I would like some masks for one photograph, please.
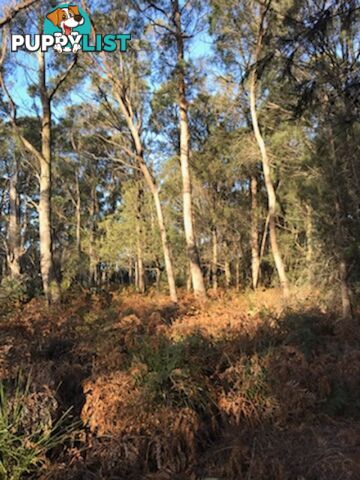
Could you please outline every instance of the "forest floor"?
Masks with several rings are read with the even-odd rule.
[[[31,386],[24,399],[31,422],[51,421],[69,408],[74,419],[81,419],[81,425],[67,443],[50,451],[45,466],[28,478],[63,480],[119,479],[194,480],[207,478],[225,480],[358,480],[360,476],[360,329],[358,321],[343,321],[320,305],[315,292],[298,291],[289,307],[284,309],[277,289],[245,294],[235,293],[221,294],[201,304],[183,292],[179,305],[172,305],[167,297],[159,295],[141,296],[127,291],[107,293],[73,292],[66,297],[63,305],[47,308],[43,300],[37,299],[3,313],[0,322],[0,378],[10,391],[20,369],[31,377]]]

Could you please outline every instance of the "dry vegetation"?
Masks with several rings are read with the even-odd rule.
[[[276,289],[253,294],[227,294],[201,304],[183,293],[179,306],[174,306],[164,297],[139,296],[130,292],[108,294],[74,293],[66,299],[66,304],[48,309],[40,298],[4,314],[0,324],[0,374],[9,395],[20,367],[24,373],[31,371],[31,386],[25,397],[29,424],[52,423],[71,406],[73,418],[82,420],[81,426],[64,445],[49,451],[43,466],[30,478],[53,479],[199,479],[211,477],[227,480],[291,480],[295,479],[318,480],[359,479],[360,475],[359,415],[360,331],[358,324],[339,322],[335,314],[313,308],[320,303],[316,293],[302,291],[295,294],[292,306],[284,311]]]

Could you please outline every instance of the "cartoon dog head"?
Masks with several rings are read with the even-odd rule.
[[[70,6],[70,5],[66,8],[59,8],[55,10],[47,15],[47,19],[50,20],[53,24],[61,29],[63,34],[68,35],[72,35],[72,29],[84,23],[84,17],[80,14],[78,6]]]

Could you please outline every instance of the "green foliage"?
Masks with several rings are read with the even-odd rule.
[[[74,431],[75,424],[67,424],[68,412],[63,415],[54,425],[50,426],[47,424],[39,424],[30,429],[25,425],[29,420],[26,416],[25,401],[30,392],[30,379],[24,384],[19,377],[13,393],[7,392],[4,383],[0,382],[0,478],[4,480],[19,480],[27,474],[38,472],[46,462],[46,454],[52,449],[62,444],[69,439]]]
[[[76,250],[71,250],[62,265],[62,281],[61,286],[64,291],[69,289],[74,283],[77,280],[81,277],[85,278],[88,271],[88,267],[89,261],[88,256],[84,253],[79,254]]]
[[[269,387],[266,381],[266,372],[264,368],[259,365],[257,357],[256,356],[247,361],[242,371],[241,386],[242,394],[245,399],[251,402],[256,402],[260,405],[265,404],[267,399],[269,395]]]
[[[145,398],[153,404],[164,404],[176,407],[187,406],[200,411],[205,411],[209,408],[210,394],[207,390],[207,381],[201,366],[201,361],[194,361],[197,351],[198,355],[203,348],[201,339],[196,336],[173,342],[161,336],[154,346],[149,338],[142,338],[133,353],[132,365],[143,365],[136,377],[140,385],[144,388]]]
[[[306,356],[310,356],[314,350],[321,342],[321,336],[330,333],[329,326],[324,330],[320,319],[315,316],[311,316],[302,314],[298,314],[289,312],[280,322],[280,328],[285,334],[285,341],[291,344],[296,344]]]
[[[20,303],[26,302],[29,298],[28,287],[28,280],[24,275],[16,279],[9,277],[4,277],[1,283],[0,288],[0,301],[7,303],[9,305],[16,305]]]
[[[137,246],[137,224],[140,224],[142,237],[140,240],[145,248],[144,255],[145,261],[150,262],[155,258],[157,253],[161,250],[160,238],[157,225],[156,216],[153,207],[153,201],[149,192],[144,193],[144,197],[141,205],[140,216],[138,210],[138,185],[128,182],[123,185],[123,198],[121,207],[113,214],[106,217],[99,225],[101,234],[98,244],[98,251],[101,259],[109,263],[114,264],[121,265],[126,268],[128,267],[128,258],[135,255]]]

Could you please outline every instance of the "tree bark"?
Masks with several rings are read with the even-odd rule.
[[[352,304],[351,299],[351,290],[348,281],[348,266],[344,255],[344,251],[346,248],[346,229],[344,226],[344,218],[346,218],[346,214],[340,200],[341,198],[341,193],[338,184],[339,179],[338,172],[338,161],[334,136],[333,128],[330,125],[329,129],[330,151],[333,169],[332,176],[335,182],[333,186],[335,194],[335,241],[338,266],[338,272],[341,290],[342,316],[344,319],[353,318]]]
[[[156,289],[158,293],[160,292],[161,280],[161,269],[159,265],[158,264],[155,268],[156,278]]]
[[[0,17],[0,29],[11,22],[16,16],[18,13],[28,8],[34,4],[38,2],[38,0],[24,0],[24,1],[11,8],[8,8],[5,14],[1,19]]]
[[[240,267],[240,255],[238,254],[236,258],[235,271],[236,269],[236,290],[239,291],[241,286],[241,282]]]
[[[232,282],[231,263],[229,259],[227,258],[226,258],[224,266],[225,276],[225,283],[227,288],[230,288]]]
[[[170,249],[168,239],[159,193],[155,180],[144,161],[140,161],[140,166],[145,179],[152,194],[156,210],[157,216],[158,225],[160,232],[164,259],[167,276],[168,284],[170,295],[171,300],[176,303],[178,302],[177,294]]]
[[[81,254],[81,198],[79,180],[78,174],[76,174],[76,247],[79,258],[80,258]]]
[[[258,187],[257,182],[257,178],[253,175],[250,180],[251,200],[251,243],[252,265],[252,285],[254,290],[256,290],[258,283],[260,266],[259,245],[258,220],[257,190]]]
[[[137,288],[140,293],[144,294],[146,290],[145,272],[144,265],[143,239],[142,218],[143,190],[140,184],[138,188],[137,204],[136,227],[136,234],[137,256],[137,264],[138,272],[137,279],[138,281]]]
[[[218,274],[217,276],[218,268],[218,240],[217,231],[216,227],[214,227],[212,233],[212,244],[213,249],[212,260],[212,287],[216,293],[218,287]]]
[[[192,277],[191,272],[190,263],[188,263],[187,266],[186,284],[186,289],[189,294],[192,290]]]
[[[55,272],[53,254],[53,248],[51,226],[51,163],[52,159],[51,146],[51,101],[59,86],[64,82],[76,63],[77,56],[58,81],[50,93],[47,88],[46,81],[46,73],[45,56],[43,52],[38,52],[39,74],[39,84],[40,100],[42,109],[41,126],[41,152],[22,134],[17,122],[17,106],[5,84],[3,76],[0,71],[0,82],[4,92],[8,99],[11,107],[11,123],[24,148],[30,153],[39,161],[40,173],[39,178],[40,194],[38,207],[39,219],[40,255],[40,267],[44,293],[49,304],[60,301],[61,297],[60,286]],[[4,22],[5,25],[10,20],[22,9],[34,2],[29,1],[21,3]],[[0,62],[4,59],[4,54]]]
[[[131,256],[129,257],[128,272],[128,281],[130,286],[133,285],[134,281],[134,276],[133,261],[133,257]],[[136,267],[135,268],[136,270]]]
[[[96,187],[94,184],[91,188],[91,193],[90,216],[90,226],[89,257],[90,261],[89,270],[89,282],[90,286],[97,286],[98,280],[97,264],[98,264],[96,252],[96,217],[98,208],[97,205],[97,198]]]
[[[289,285],[282,257],[278,244],[276,229],[276,195],[271,176],[270,162],[264,140],[259,127],[256,105],[256,88],[257,84],[256,77],[256,69],[254,69],[251,74],[250,81],[250,104],[252,123],[255,136],[257,142],[261,153],[264,178],[268,199],[269,225],[270,242],[272,253],[279,278],[284,299],[288,299],[289,295]]]
[[[144,268],[143,251],[141,241],[139,237],[137,240],[137,277],[136,275],[137,281],[137,289],[139,293],[144,294],[146,291],[145,272]],[[137,232],[139,236],[140,234],[139,229],[137,227]]]
[[[20,262],[23,253],[21,237],[20,214],[18,186],[18,178],[19,168],[18,161],[14,160],[13,169],[11,173],[11,177],[9,181],[9,217],[8,230],[7,253],[7,261],[10,274],[13,279],[18,279],[21,275],[21,266]]]
[[[138,290],[139,285],[138,276],[139,269],[138,268],[138,258],[136,255],[135,261],[134,278],[134,285],[136,290]]]
[[[52,160],[51,143],[51,113],[50,100],[48,96],[46,85],[45,60],[44,53],[39,53],[39,81],[42,109],[42,123],[41,127],[42,141],[42,157],[40,160],[40,196],[38,208],[39,214],[40,254],[40,266],[44,292],[48,302],[53,303],[60,301],[61,296],[60,287],[55,274],[53,255],[53,248],[51,226],[51,164]]]
[[[169,290],[171,300],[177,304],[178,299],[177,296],[175,279],[173,266],[165,221],[159,193],[159,189],[155,179],[144,159],[144,152],[139,130],[132,117],[131,110],[127,106],[126,100],[122,97],[120,92],[116,90],[116,96],[130,131],[137,157],[137,162],[147,185],[153,197],[157,216],[157,220],[161,238],[163,254]],[[118,88],[116,84],[114,88]]]
[[[347,270],[348,272],[347,266],[345,260],[342,259],[339,264],[339,273],[341,289],[342,313],[342,317],[345,319],[351,319],[353,315],[350,290],[347,279]]]
[[[305,204],[306,212],[306,262],[307,278],[310,285],[313,283],[313,275],[314,271],[313,266],[314,248],[313,241],[313,227],[312,214],[312,210],[311,206],[307,204],[306,206]]]
[[[188,114],[188,103],[186,97],[186,87],[184,61],[184,40],[181,22],[181,14],[178,0],[172,0],[173,13],[174,23],[176,31],[177,57],[178,93],[178,97],[180,113],[180,158],[183,187],[183,211],[185,235],[187,247],[187,253],[190,265],[193,289],[196,296],[201,297],[206,297],[206,292],[196,240],[194,228],[192,200],[192,187],[189,158],[190,154],[190,138]]]
[[[289,284],[282,257],[277,239],[276,224],[276,206],[277,202],[276,195],[271,176],[270,160],[269,159],[266,146],[259,126],[256,103],[257,77],[257,64],[260,58],[265,32],[264,26],[270,3],[261,14],[259,24],[259,28],[254,55],[254,66],[250,75],[250,85],[249,90],[251,119],[254,133],[261,155],[264,178],[268,199],[268,210],[269,226],[270,244],[274,261],[278,274],[284,300],[287,300],[289,296]]]

